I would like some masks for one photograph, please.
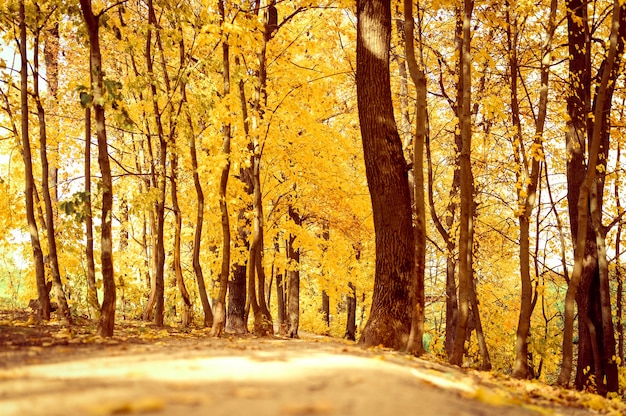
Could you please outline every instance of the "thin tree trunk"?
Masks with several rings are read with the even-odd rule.
[[[46,233],[48,245],[48,259],[55,297],[57,302],[61,318],[65,325],[71,325],[71,315],[62,282],[58,260],[55,230],[55,218],[50,191],[50,185],[49,181],[50,171],[47,152],[47,128],[45,110],[41,102],[39,91],[39,30],[35,34],[33,61],[33,88],[37,111],[39,125],[40,151],[40,157],[42,169],[42,194],[44,202],[45,213]]]
[[[517,51],[517,26],[516,21],[506,27],[511,40],[509,43],[511,52],[510,65],[512,92],[513,123],[521,151],[514,151],[523,170],[526,174],[527,178],[518,177],[518,182],[524,189],[525,198],[518,192],[520,235],[520,275],[522,288],[520,313],[518,323],[516,343],[516,358],[512,375],[517,378],[526,378],[530,375],[528,365],[528,340],[531,318],[534,307],[530,271],[530,220],[537,196],[543,151],[542,139],[547,111],[549,70],[550,60],[557,8],[557,0],[552,0],[546,38],[542,50],[540,77],[541,87],[539,95],[538,114],[535,127],[535,134],[532,148],[530,173],[527,169],[528,161],[523,146],[519,106],[517,100],[517,76],[518,72]]]
[[[223,143],[222,152],[224,156],[224,160],[221,172],[219,195],[219,202],[221,215],[222,235],[222,261],[219,279],[219,291],[215,305],[213,326],[211,332],[211,336],[218,336],[222,334],[226,320],[226,299],[230,266],[230,246],[231,238],[228,205],[227,204],[227,188],[230,171],[231,131],[230,123],[223,123],[222,128]],[[223,95],[227,100],[230,96],[230,58],[228,37],[224,36],[222,40],[222,61]],[[224,0],[218,0],[218,6],[221,23],[225,24],[225,11]]]
[[[100,306],[97,291],[95,273],[94,248],[92,203],[91,186],[91,106],[86,106],[85,111],[85,140],[84,163],[84,171],[85,181],[84,186],[86,211],[85,216],[86,246],[85,250],[86,255],[87,271],[86,279],[87,281],[87,301],[89,306],[96,312],[96,316],[99,320],[100,310]]]
[[[272,29],[269,24],[269,9],[275,5],[275,0],[271,0],[265,14],[264,36],[260,52],[258,53],[259,67],[252,105],[250,132],[252,136],[250,147],[252,152],[251,159],[251,165],[249,169],[252,187],[253,205],[252,235],[250,245],[250,254],[248,264],[248,298],[254,317],[255,334],[260,335],[271,335],[274,331],[270,312],[265,301],[265,278],[263,268],[263,253],[264,249],[263,234],[264,224],[260,175],[261,163],[261,149],[258,132],[263,113],[261,106],[266,104],[267,97],[266,92],[267,77],[266,56],[267,45],[272,36]]]
[[[19,44],[21,59],[20,77],[21,107],[21,122],[22,152],[25,168],[25,193],[26,213],[31,242],[32,247],[38,296],[38,319],[50,320],[50,302],[48,290],[46,284],[44,261],[35,214],[34,195],[34,183],[30,142],[29,134],[28,79],[27,41],[24,0],[19,1],[19,25],[20,39]]]
[[[91,0],[80,0],[81,9],[87,28],[90,46],[90,64],[91,84],[93,88],[93,101],[96,125],[96,133],[98,145],[98,157],[102,178],[102,203],[101,246],[101,268],[104,292],[102,307],[97,332],[99,336],[109,337],[113,336],[115,319],[116,291],[114,276],[112,245],[112,214],[113,192],[112,178],[108,152],[108,147],[106,129],[103,90],[103,76],[99,34],[99,15],[94,15],[91,6]]]
[[[356,309],[357,305],[356,298],[356,288],[352,282],[348,282],[348,286],[351,291],[346,297],[347,309],[346,330],[344,336],[347,340],[356,341]]]
[[[200,250],[202,243],[202,237],[204,214],[205,198],[199,176],[195,133],[193,127],[193,123],[188,106],[184,108],[190,130],[190,136],[189,141],[194,187],[196,194],[196,217],[194,235],[192,250],[192,265],[195,275],[204,316],[203,322],[204,328],[212,327],[213,323],[213,315],[206,288],[202,266],[200,260]],[[186,84],[181,85],[183,101],[186,102]],[[184,46],[183,42],[181,39],[181,50]]]
[[[158,95],[155,81],[150,82],[150,88],[153,105],[153,115],[155,119],[159,141],[158,164],[157,177],[158,197],[155,205],[156,225],[155,260],[155,273],[153,277],[155,290],[154,292],[155,306],[154,317],[156,326],[160,327],[164,326],[164,273],[165,259],[164,232],[165,220],[164,215],[165,211],[167,159],[167,144],[161,118],[161,112],[158,102]],[[152,0],[148,0],[148,22],[151,27],[147,30],[146,41],[146,50],[145,55],[148,75],[154,76],[153,59],[151,50],[152,46],[152,28],[156,28],[158,25]]]
[[[327,290],[323,290],[322,293],[322,308],[321,306],[322,317],[324,322],[327,327],[330,327],[330,300],[329,296],[326,291]]]
[[[459,153],[460,195],[459,268],[459,311],[452,354],[450,358],[450,364],[461,365],[465,354],[465,341],[467,337],[467,327],[470,307],[472,278],[473,274],[471,270],[473,245],[471,229],[471,222],[473,214],[473,179],[471,165],[471,57],[470,51],[471,31],[470,27],[473,4],[472,0],[464,0],[462,15],[462,37],[460,41],[461,85],[459,91],[462,96],[459,120],[462,144]]]
[[[623,316],[623,279],[621,261],[620,261],[622,229],[622,221],[618,221],[617,225],[617,229],[615,237],[615,244],[616,262],[615,271],[617,284],[616,303],[616,328],[618,339],[618,354],[619,360],[622,366],[626,365],[624,362],[624,339]],[[620,183],[616,180],[614,187],[614,195],[616,203],[616,208],[618,213],[622,212],[622,208],[620,200]],[[616,154],[616,171],[620,173],[621,167],[621,141],[618,137],[618,144]]]
[[[58,73],[60,46],[59,23],[55,22],[50,29],[46,31],[44,41],[44,58],[46,70],[46,78],[49,94],[54,100],[55,104],[58,104]],[[59,169],[57,163],[50,165],[51,197],[55,221],[58,215],[57,209],[58,197],[58,175]],[[52,150],[58,159],[59,145],[58,136]],[[54,123],[58,134],[59,128],[58,122]]]
[[[182,214],[178,200],[178,187],[177,183],[178,173],[178,154],[174,151],[170,155],[171,173],[171,179],[170,177],[172,205],[175,219],[174,253],[173,264],[176,281],[183,303],[183,309],[182,326],[187,327],[192,323],[193,317],[192,306],[190,296],[186,288],[183,275],[181,261],[181,254]]]
[[[229,282],[228,303],[227,320],[226,324],[227,330],[239,334],[243,334],[247,332],[249,293],[247,293],[247,277],[248,271],[247,267],[251,267],[249,262],[248,264],[237,264],[234,269],[233,274],[233,280]],[[241,79],[238,84],[242,121],[244,132],[246,137],[250,138],[250,126],[248,114],[247,101],[244,82]],[[236,249],[246,248],[250,253],[250,246],[248,240],[248,227],[238,226],[238,237],[235,243]],[[254,186],[253,186],[250,169],[241,168],[239,174],[239,178],[244,184],[246,192],[252,196]],[[238,215],[238,224],[242,224],[245,222],[250,225],[245,209],[241,209]],[[235,59],[235,63],[239,64],[239,60]]]
[[[272,271],[275,275],[276,281],[277,316],[278,331],[280,335],[287,335],[286,304],[286,283],[287,283],[283,277],[283,271],[277,267],[275,263],[272,266]],[[275,258],[281,254],[277,235],[274,245]]]
[[[404,0],[404,24],[406,57],[410,75],[416,89],[416,131],[413,144],[414,200],[415,228],[414,226],[415,242],[415,304],[412,319],[411,331],[407,347],[408,352],[417,356],[425,353],[423,345],[425,302],[424,285],[426,253],[426,229],[424,185],[424,147],[427,131],[427,88],[423,60],[417,61],[413,40],[415,38],[412,0]],[[420,52],[422,47],[420,42]]]

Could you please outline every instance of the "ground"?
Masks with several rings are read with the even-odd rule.
[[[0,415],[111,415],[116,414],[195,415],[353,415],[410,414],[448,416],[492,415],[505,416],[548,415],[626,414],[626,407],[618,400],[609,401],[596,395],[558,389],[537,383],[516,381],[502,376],[449,366],[430,358],[420,359],[380,348],[363,348],[352,342],[305,334],[301,339],[234,337],[210,338],[205,330],[158,329],[138,322],[122,323],[116,327],[116,336],[111,339],[94,337],[95,329],[88,321],[66,330],[54,322],[39,326],[33,325],[24,313],[0,311]]]

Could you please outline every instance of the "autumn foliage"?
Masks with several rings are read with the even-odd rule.
[[[33,323],[56,318],[68,326],[77,318],[99,322],[98,334],[111,337],[116,321],[141,319],[161,326],[212,327],[211,335],[248,331],[297,337],[300,330],[337,336],[375,334],[376,322],[367,323],[372,305],[388,295],[406,297],[407,307],[395,314],[402,332],[389,346],[405,349],[415,304],[421,319],[425,352],[466,365],[608,393],[623,389],[622,264],[622,159],[625,8],[620,2],[552,1],[462,1],[373,2],[390,11],[389,50],[377,55],[369,37],[357,40],[357,3],[343,0],[311,1],[148,0],[119,2],[104,0],[58,1],[7,0],[0,5],[0,298],[2,308],[32,308]],[[366,154],[358,114],[374,108],[367,123],[381,123],[393,143],[402,190],[382,198],[376,193],[396,188],[381,184],[376,192],[368,182],[379,177],[365,158],[382,158],[385,148]],[[403,242],[422,242],[419,266],[397,263],[392,250],[383,255],[374,222],[391,223],[401,212],[414,218],[412,230],[399,222]],[[357,46],[375,59],[384,55],[392,101],[389,115],[375,109],[373,97],[357,104],[357,88],[369,88],[382,77],[365,78],[357,63]],[[403,273],[379,289],[376,252]]]

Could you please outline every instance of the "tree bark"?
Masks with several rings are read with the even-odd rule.
[[[20,75],[21,109],[21,124],[22,152],[25,168],[25,195],[26,213],[33,255],[38,296],[38,319],[50,320],[50,304],[49,293],[46,285],[46,281],[43,254],[35,215],[34,192],[34,183],[30,142],[29,133],[29,127],[28,84],[28,72],[27,41],[24,0],[19,1],[19,25],[20,39],[19,44],[21,60]]]
[[[99,21],[100,15],[94,15],[91,6],[91,0],[80,0],[80,5],[88,33],[90,48],[90,64],[91,84],[93,88],[93,105],[95,114],[96,132],[98,147],[98,157],[102,178],[102,209],[101,240],[101,265],[104,293],[97,333],[99,336],[109,337],[113,336],[115,319],[116,295],[116,289],[114,275],[112,245],[112,215],[113,193],[112,178],[108,150],[105,116],[103,89],[103,78],[102,61],[100,49],[99,28]]]
[[[158,197],[155,205],[156,227],[155,255],[154,292],[154,301],[155,305],[154,318],[156,326],[160,327],[164,326],[164,276],[165,256],[164,237],[165,215],[165,205],[167,181],[166,182],[167,162],[167,142],[164,131],[161,116],[162,113],[158,103],[158,96],[155,78],[150,83],[150,88],[153,105],[153,114],[155,121],[159,143],[157,178]],[[148,22],[151,27],[147,30],[145,55],[147,72],[149,76],[154,77],[153,59],[152,50],[152,37],[153,29],[158,27],[155,10],[152,0],[148,0]]]
[[[366,345],[382,345],[396,349],[406,349],[411,327],[411,319],[415,300],[414,291],[415,251],[412,227],[412,212],[407,170],[400,139],[394,118],[390,84],[389,59],[389,50],[391,30],[391,18],[390,1],[378,0],[357,0],[357,92],[359,117],[368,185],[372,203],[376,243],[376,270],[372,303],[369,319],[361,335],[360,343]]]
[[[207,328],[212,327],[213,323],[213,315],[206,288],[202,266],[200,260],[200,250],[202,242],[202,237],[204,214],[205,198],[199,176],[195,133],[193,127],[193,122],[188,105],[185,109],[187,120],[190,130],[190,136],[189,141],[194,187],[196,194],[196,217],[194,235],[192,250],[192,265],[196,279],[203,312],[203,326]],[[187,103],[186,92],[186,83],[181,84],[183,101]],[[185,47],[181,39],[181,49]]]
[[[246,278],[247,272],[246,265],[235,264],[233,272],[233,279],[229,281],[226,329],[229,332],[237,334],[244,334],[248,332],[247,328],[246,313],[246,300],[247,296],[246,289]]]
[[[221,171],[219,194],[219,202],[221,215],[222,235],[222,261],[219,279],[219,291],[215,305],[213,326],[210,335],[215,337],[221,335],[224,329],[226,318],[226,299],[230,266],[230,244],[231,238],[228,205],[227,204],[227,188],[230,169],[231,135],[231,128],[230,123],[223,123],[222,128],[223,143],[222,152],[225,159]],[[222,61],[223,94],[226,99],[230,96],[230,59],[228,37],[223,34],[222,47]],[[221,23],[225,24],[225,11],[224,0],[218,0],[218,6]]]
[[[287,279],[288,279],[287,296],[288,329],[287,334],[290,338],[299,338],[298,334],[300,313],[299,305],[300,295],[300,252],[299,248],[294,247],[297,236],[291,233],[288,240],[288,249],[287,247],[288,256]],[[296,226],[301,226],[302,220],[298,212],[290,205],[288,210],[290,218]]]
[[[85,133],[84,168],[85,184],[84,182],[85,202],[85,221],[86,243],[85,251],[87,267],[87,300],[88,304],[95,312],[98,319],[100,314],[100,305],[97,292],[95,272],[94,247],[93,224],[92,198],[91,191],[91,106],[86,106],[85,111]]]
[[[322,305],[321,309],[322,317],[324,322],[327,327],[330,327],[330,301],[329,296],[326,291],[327,290],[323,290],[322,293]]]
[[[426,249],[426,229],[424,181],[424,148],[427,131],[427,89],[425,72],[422,58],[418,64],[413,41],[415,37],[414,30],[414,20],[412,6],[412,0],[404,0],[404,24],[406,57],[410,75],[416,89],[416,130],[413,142],[414,202],[415,228],[414,226],[415,244],[415,305],[412,317],[412,326],[407,348],[408,352],[417,356],[425,353],[423,345],[425,305],[424,283],[425,273]],[[422,46],[420,38],[420,56]]]
[[[42,194],[44,202],[46,230],[45,228],[48,245],[48,259],[55,297],[57,302],[61,319],[65,325],[70,325],[72,321],[70,312],[63,286],[58,259],[57,251],[55,217],[50,190],[50,168],[48,160],[47,147],[47,127],[45,110],[41,102],[39,90],[39,81],[40,77],[39,68],[39,41],[40,31],[38,28],[35,33],[33,60],[33,89],[37,110],[39,129],[40,149],[39,147],[42,172]]]
[[[266,56],[267,44],[272,37],[273,27],[269,23],[269,9],[275,5],[275,0],[270,0],[265,16],[264,33],[263,42],[258,55],[259,68],[257,74],[257,83],[255,87],[251,115],[250,113],[251,124],[249,132],[251,136],[250,149],[252,154],[249,172],[251,183],[253,219],[248,266],[248,298],[254,318],[255,334],[263,336],[273,334],[273,327],[271,315],[265,300],[265,280],[263,264],[264,241],[263,236],[264,220],[260,174],[261,166],[261,148],[258,129],[262,118],[267,99],[266,87],[267,83],[267,67]],[[241,102],[245,106],[245,101]]]
[[[546,40],[542,47],[542,55],[540,73],[540,89],[534,140],[531,150],[530,171],[523,143],[521,120],[517,94],[518,63],[517,58],[517,21],[510,22],[507,27],[510,55],[511,96],[513,124],[516,131],[516,139],[520,146],[514,148],[514,153],[520,167],[517,180],[520,187],[518,193],[518,202],[520,234],[520,255],[521,301],[516,340],[516,358],[513,370],[513,376],[517,378],[526,378],[530,375],[528,363],[528,339],[530,331],[531,319],[535,304],[536,296],[536,285],[534,296],[530,272],[530,222],[536,199],[540,172],[543,159],[543,133],[547,112],[549,69],[557,7],[557,0],[551,0],[550,12]],[[521,188],[525,189],[522,195]]]
[[[579,305],[578,312],[589,332],[585,334],[579,324],[580,335],[589,336],[593,360],[589,366],[596,379],[596,386],[599,392],[617,391],[618,385],[616,363],[612,360],[615,353],[615,342],[611,324],[610,334],[603,333],[610,319],[610,302],[600,289],[600,285],[608,285],[608,278],[600,275],[605,273],[601,256],[606,256],[598,242],[602,233],[600,229],[603,176],[597,182],[598,166],[605,163],[608,149],[608,137],[605,133],[610,112],[610,100],[606,99],[612,95],[616,73],[613,69],[621,52],[620,25],[620,15],[621,7],[619,1],[614,2],[610,40],[608,55],[598,71],[601,77],[593,108],[593,119],[589,120],[591,125],[587,126],[587,112],[582,112],[590,106],[589,88],[581,80],[588,77],[590,72],[586,59],[589,55],[590,42],[587,38],[586,20],[580,20],[578,14],[585,16],[586,6],[579,4],[583,10],[570,9],[575,0],[568,3],[568,23],[570,27],[570,74],[573,90],[568,98],[568,110],[570,117],[567,139],[568,149],[568,196],[572,234],[575,238],[574,265],[565,300],[563,348],[563,358],[558,384],[569,385],[573,359],[573,336],[574,302],[578,294]],[[593,309],[585,301],[597,301],[596,297],[584,299],[595,280],[600,292],[600,323],[593,322]],[[579,350],[579,363],[576,387],[582,388],[578,375],[582,375],[581,361],[588,353]],[[584,151],[587,140],[589,144],[586,165]],[[573,182],[583,176],[579,187]],[[607,301],[609,306],[609,312],[603,309]],[[574,92],[580,92],[581,96],[575,97]]]
[[[459,251],[459,293],[458,297],[459,307],[453,349],[450,359],[450,364],[461,365],[465,354],[465,342],[468,332],[467,326],[469,316],[473,275],[471,268],[472,262],[473,241],[471,231],[474,205],[473,196],[473,178],[471,164],[471,59],[470,51],[471,33],[470,27],[473,4],[472,0],[464,0],[462,14],[462,35],[460,41],[460,50],[461,76],[459,81],[461,98],[459,116],[461,139],[461,146],[459,154],[460,196]]]
[[[356,298],[356,288],[352,282],[348,282],[348,286],[351,291],[346,297],[347,309],[346,330],[344,336],[347,340],[356,341],[356,309],[357,305]]]

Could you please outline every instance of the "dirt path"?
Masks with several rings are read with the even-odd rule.
[[[356,345],[321,337],[307,336],[300,340],[241,338],[212,339],[200,334],[146,341],[118,339],[112,341],[94,340],[74,344],[70,342],[57,344],[44,342],[40,345],[0,345],[0,415],[105,415],[135,413],[162,415],[414,415],[458,416],[481,415],[516,416],[541,414],[574,415],[597,414],[580,408],[581,404],[567,398],[567,393],[551,392],[547,386],[517,382],[475,372],[461,370],[433,362],[379,349],[364,349]],[[53,339],[64,340],[57,335]]]

